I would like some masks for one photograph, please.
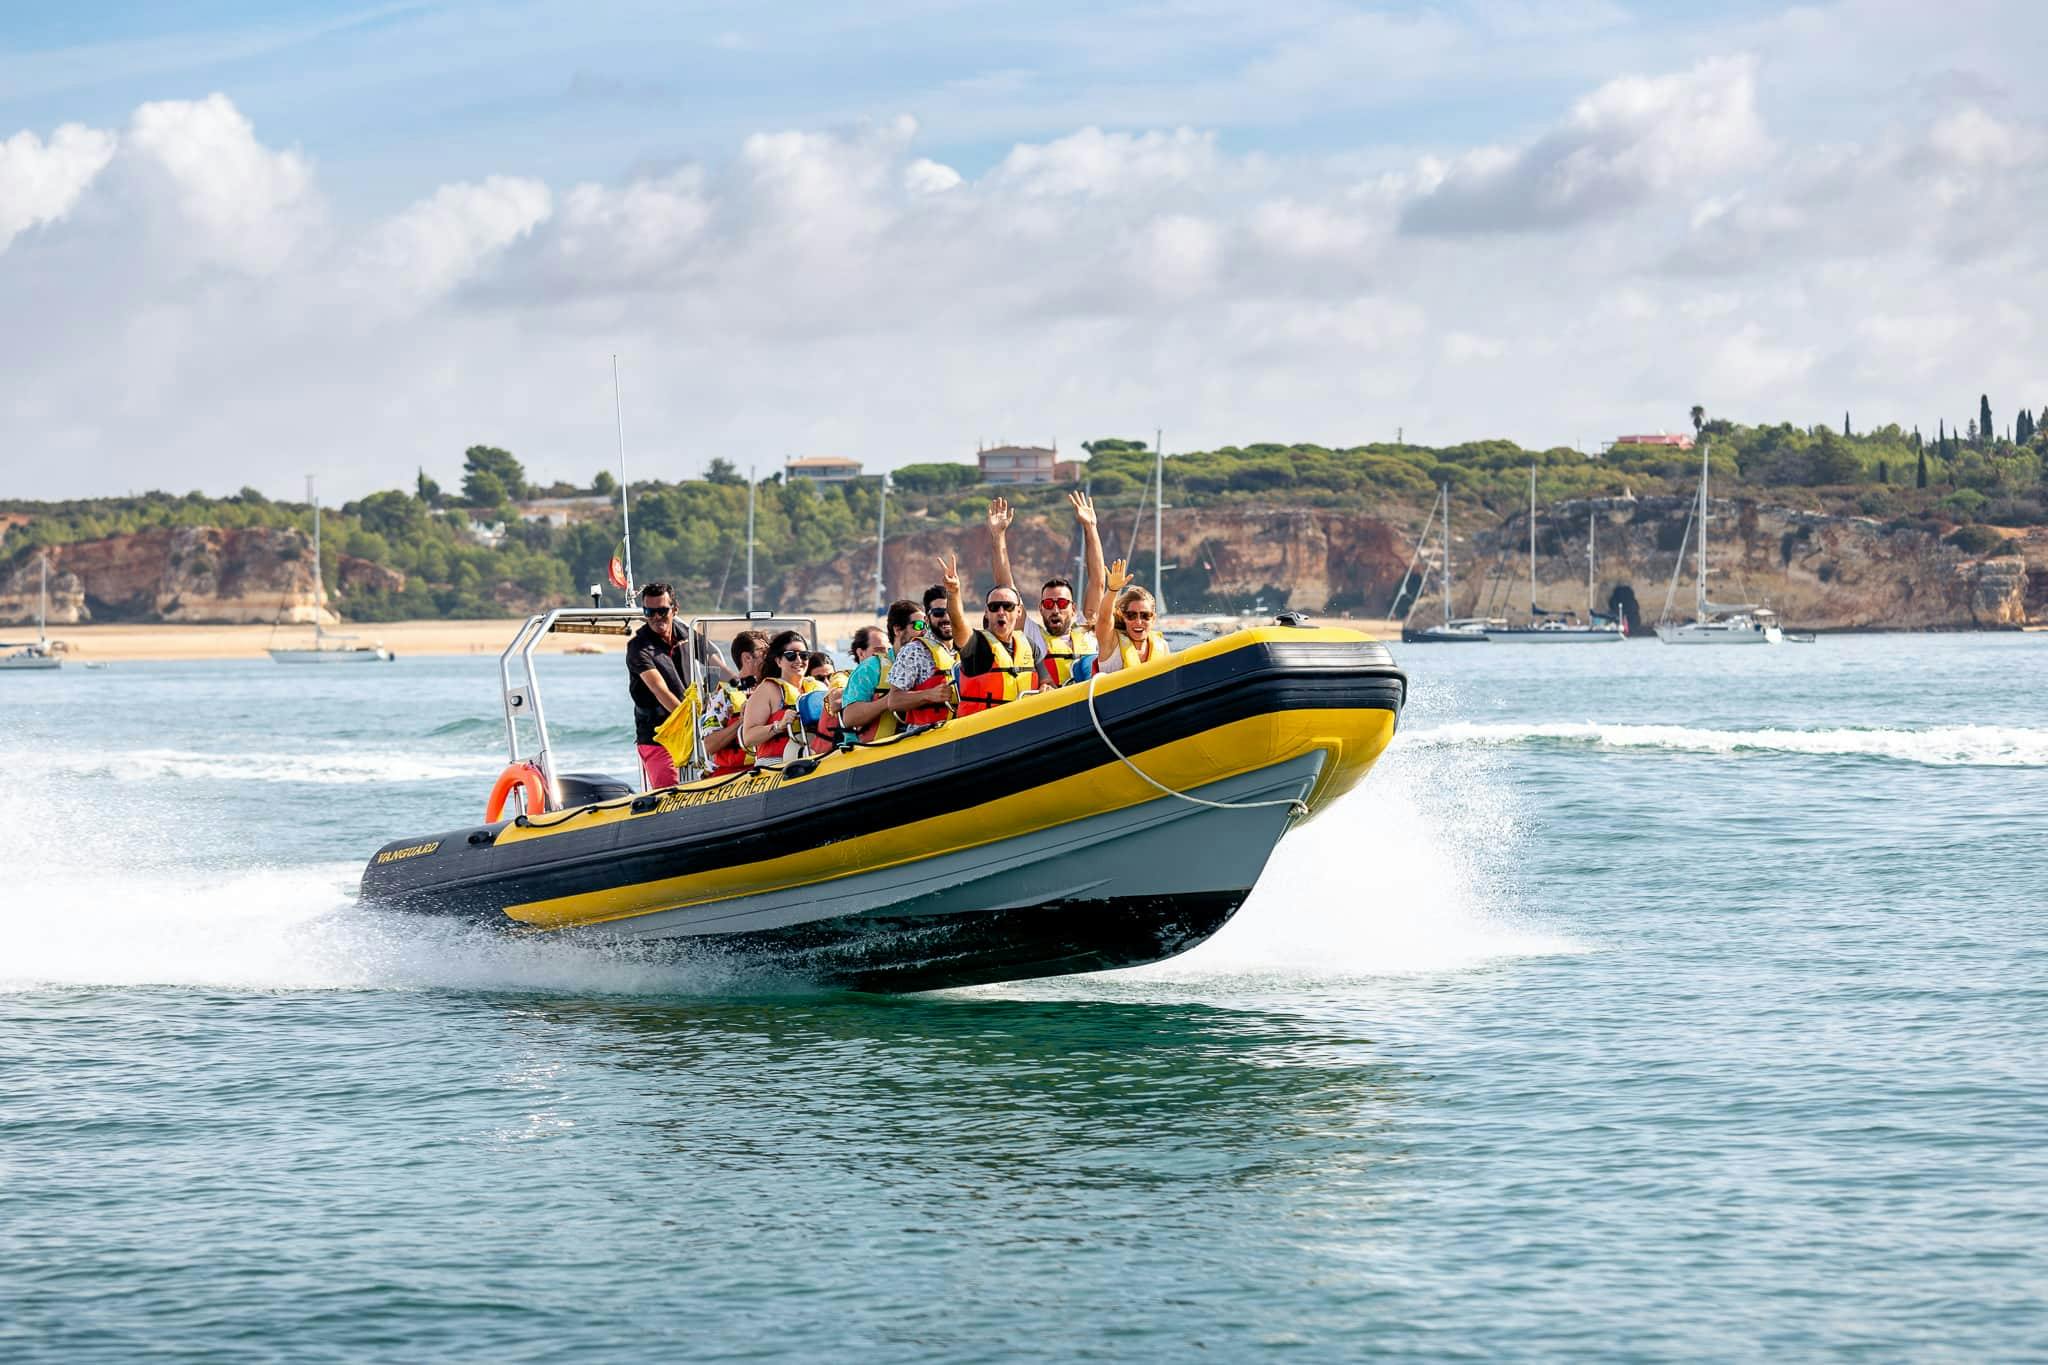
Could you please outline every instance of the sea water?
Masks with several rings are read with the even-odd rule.
[[[1407,647],[1414,693],[1395,745],[1361,789],[1288,837],[1239,919],[1185,958],[1122,973],[897,998],[838,993],[359,911],[351,894],[366,855],[385,840],[475,821],[502,755],[492,660],[407,658],[387,667],[291,669],[256,660],[0,676],[0,1359],[97,1360],[1307,1359],[2026,1358],[2048,1345],[2048,636],[1849,637],[1774,649]],[[617,659],[549,659],[549,709],[572,766],[625,772],[632,761]]]

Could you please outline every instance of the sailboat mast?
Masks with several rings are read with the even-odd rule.
[[[1154,525],[1155,536],[1154,551],[1154,581],[1153,588],[1156,609],[1162,617],[1167,610],[1163,590],[1163,550],[1162,533],[1163,511],[1163,430],[1155,428],[1155,470]]]
[[[46,645],[47,586],[48,566],[47,551],[40,556],[40,568],[41,572],[39,592],[38,641],[39,645]]]
[[[1443,525],[1444,554],[1443,576],[1443,613],[1445,625],[1452,619],[1452,582],[1451,539],[1448,523],[1448,483],[1440,486],[1440,495]]]
[[[1536,599],[1536,469],[1533,463],[1530,468],[1529,561],[1531,604],[1530,612],[1532,620],[1539,614]]]
[[[314,476],[309,473],[306,477],[307,497],[313,511],[313,544],[315,565],[316,595],[314,624],[317,648],[324,634],[321,619],[325,606],[324,572],[322,566],[321,539],[321,511],[317,496]]]
[[[1709,440],[1703,439],[1701,444],[1702,452],[1702,470],[1698,498],[1699,520],[1699,536],[1696,547],[1696,621],[1703,623],[1707,620],[1707,547]]]
[[[755,467],[751,464],[748,469],[748,479],[749,483],[747,521],[747,610],[750,617],[754,609],[755,599],[754,556],[755,548],[755,502],[756,492]]]
[[[1588,577],[1588,616],[1589,622],[1594,614],[1597,591],[1595,571],[1596,541],[1596,520],[1592,509],[1589,504]]]
[[[878,612],[885,610],[888,604],[884,563],[886,524],[886,501],[888,489],[888,475],[886,470],[881,477],[878,495],[877,557],[875,574]]]

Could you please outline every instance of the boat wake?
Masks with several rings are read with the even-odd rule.
[[[1527,820],[1504,772],[1488,763],[1415,743],[1404,736],[1396,739],[1364,784],[1283,840],[1259,885],[1234,919],[1210,940],[1182,957],[1114,974],[1118,980],[1162,982],[1265,978],[1288,984],[1464,970],[1506,960],[1585,952],[1589,946],[1526,914],[1516,881],[1518,851],[1527,837]]]
[[[1587,721],[1532,724],[1456,722],[1406,735],[1406,743],[1424,748],[1470,748],[1540,745],[1656,750],[1714,754],[1781,754],[1855,757],[1937,766],[2048,766],[2048,729],[1987,725],[1953,725],[1922,728],[1860,728],[1723,730],[1670,725],[1618,724]]]
[[[131,802],[117,825],[85,795],[97,755],[51,754],[0,790],[0,858],[15,892],[0,901],[0,992],[77,987],[166,987],[241,990],[442,990],[607,995],[720,995],[805,989],[804,984],[708,956],[517,938],[444,920],[368,911],[355,905],[358,861],[289,866],[254,865],[233,830],[211,828],[187,810]],[[1403,738],[1359,789],[1284,840],[1259,887],[1231,924],[1193,953],[1153,966],[1074,980],[1066,986],[1086,993],[1133,983],[1222,982],[1258,978],[1293,983],[1463,969],[1508,958],[1579,951],[1583,946],[1518,915],[1512,865],[1524,822],[1505,776],[1482,759]],[[133,773],[219,764],[243,772],[248,761],[165,751],[130,757]],[[410,758],[366,752],[350,778],[389,781]]]

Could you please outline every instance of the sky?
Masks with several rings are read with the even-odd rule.
[[[310,472],[331,500],[409,483],[418,467],[451,486],[471,443],[511,448],[543,483],[617,468],[613,356],[632,476],[690,478],[716,457],[768,473],[790,454],[844,454],[881,468],[972,457],[978,444],[1164,435],[1169,451],[1265,441],[1512,440],[1590,448],[1620,433],[1679,429],[1693,403],[1736,420],[1921,425],[2048,403],[2040,317],[2048,204],[2048,7],[2010,0],[1665,3],[1583,0],[1354,4],[1331,0],[809,4],[306,2],[75,3],[0,9],[0,498],[63,498],[162,489],[297,496]]]

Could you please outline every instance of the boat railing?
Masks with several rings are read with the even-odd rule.
[[[638,607],[560,607],[526,619],[500,656],[501,699],[508,744],[508,763],[531,762],[542,774],[551,806],[559,807],[563,801],[535,658],[538,647],[550,634],[599,635],[629,639],[646,620]],[[815,650],[818,642],[814,619],[757,612],[744,615],[695,617],[691,621],[690,675],[684,685],[695,688],[703,704],[708,704],[707,679],[715,667],[729,672],[707,629],[727,625],[763,631],[771,636],[783,629],[798,629]],[[684,781],[696,780],[709,770],[701,725],[694,727],[691,758],[681,776]],[[522,721],[532,729],[531,747],[522,742]]]

